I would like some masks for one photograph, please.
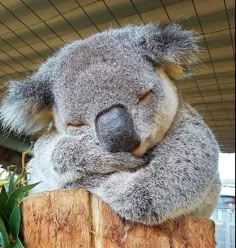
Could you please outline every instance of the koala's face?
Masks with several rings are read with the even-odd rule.
[[[52,119],[58,132],[74,136],[79,136],[81,131],[85,129],[91,133],[95,141],[111,152],[117,152],[121,151],[130,152],[136,155],[141,155],[161,140],[173,121],[178,107],[178,99],[175,87],[169,79],[168,74],[173,77],[182,73],[182,68],[189,64],[194,58],[194,54],[197,50],[196,42],[191,33],[183,30],[177,25],[171,25],[162,30],[156,24],[137,27],[128,27],[99,34],[83,41],[77,41],[66,46],[39,68],[37,72],[23,82],[13,82],[10,87],[9,92],[2,109],[2,114],[5,122],[20,130],[33,133],[45,128]],[[18,102],[18,107],[10,105],[13,101]],[[24,113],[21,107],[24,106]]]
[[[163,124],[166,131],[169,127],[177,108],[177,99],[174,87],[170,88],[168,81],[163,79],[160,74],[161,72],[155,71],[153,64],[142,58],[141,54],[135,54],[128,49],[121,48],[116,44],[107,43],[101,36],[99,39],[93,39],[75,44],[70,47],[69,51],[64,53],[57,62],[57,66],[56,79],[53,85],[54,98],[55,98],[54,110],[55,124],[58,130],[69,135],[79,135],[81,128],[88,128],[101,143],[105,148],[113,152],[118,151],[132,151],[141,144],[148,140],[148,143],[156,143],[157,139],[151,141],[152,136],[156,135],[159,131],[163,134]],[[101,46],[97,43],[100,42]]]

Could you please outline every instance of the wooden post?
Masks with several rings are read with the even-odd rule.
[[[22,225],[24,244],[26,248],[122,248],[194,248],[211,248],[215,247],[214,231],[214,222],[210,220],[196,217],[182,217],[173,221],[169,221],[158,226],[146,226],[121,220],[109,207],[96,197],[83,190],[66,190],[61,190],[36,194],[28,197],[23,200],[22,209],[22,216],[23,218]]]

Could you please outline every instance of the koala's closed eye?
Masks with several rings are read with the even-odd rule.
[[[67,123],[67,127],[74,127],[79,128],[83,126],[84,126],[88,125],[84,122],[80,121],[71,121],[73,122],[69,122]]]
[[[147,91],[143,94],[139,96],[138,97],[138,103],[137,101],[138,104],[146,100],[149,96],[153,94],[153,90],[151,89]]]

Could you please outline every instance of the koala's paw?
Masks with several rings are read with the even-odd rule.
[[[51,156],[51,162],[54,170],[57,174],[62,175],[66,173],[73,173],[79,178],[96,174],[104,174],[111,173],[117,171],[129,169],[135,169],[141,166],[145,166],[146,160],[141,158],[137,158],[128,153],[123,152],[115,153],[110,153],[98,146],[90,140],[88,141],[89,136],[87,136],[83,139],[71,138],[66,137],[62,137],[57,144],[54,149]],[[87,146],[88,142],[90,142],[90,147]]]
[[[112,175],[101,178],[92,179],[90,182],[97,182],[94,188],[92,184],[90,185],[93,187],[86,187],[89,191],[97,195],[113,209],[118,215],[126,220],[137,222],[145,224],[156,224],[161,222],[166,219],[166,209],[162,206],[158,206],[156,201],[151,193],[149,188],[144,186],[141,182],[138,181],[133,178],[133,174],[128,172],[122,172],[118,173],[115,173]]]
[[[134,195],[130,194],[132,195],[127,195],[122,197],[122,199],[117,198],[116,200],[110,202],[110,205],[112,208],[118,215],[126,220],[140,223],[145,224],[157,224],[162,222],[165,220],[165,216],[157,209],[154,206],[151,198],[150,198],[146,195],[142,198],[139,196]]]

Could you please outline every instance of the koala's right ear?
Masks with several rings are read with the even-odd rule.
[[[0,108],[0,114],[3,127],[8,129],[13,130],[19,133],[33,134],[38,132],[46,128],[52,120],[52,114],[53,96],[50,84],[46,81],[34,81],[34,76],[25,80],[19,81],[10,81],[9,86]]]
[[[187,72],[191,71],[190,69],[191,65],[198,63],[199,47],[199,39],[194,32],[185,30],[180,24],[171,23],[162,28],[156,24],[150,24],[141,26],[136,32],[138,33],[137,37],[139,42],[138,45],[141,49],[144,56],[154,63],[156,66],[161,67],[172,77],[177,79],[184,75],[186,71]]]

